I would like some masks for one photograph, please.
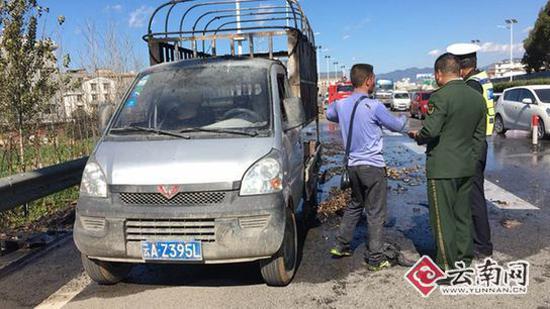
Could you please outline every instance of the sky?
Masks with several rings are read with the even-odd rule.
[[[505,19],[514,18],[520,22],[514,27],[514,57],[521,57],[523,53],[522,43],[535,23],[539,11],[548,0],[466,0],[460,1],[432,0],[299,0],[316,34],[316,44],[322,46],[320,71],[326,71],[325,55],[331,55],[331,62],[338,61],[350,68],[353,63],[364,62],[374,64],[377,74],[413,67],[431,67],[437,56],[443,52],[450,43],[480,40],[482,48],[479,57],[480,66],[509,58],[510,30],[502,27]],[[73,68],[79,66],[85,44],[82,33],[86,23],[91,21],[100,30],[111,24],[117,25],[118,31],[129,38],[139,58],[146,64],[148,58],[146,45],[141,38],[146,32],[148,17],[154,8],[165,1],[150,0],[41,0],[40,4],[51,9],[42,22],[43,32],[62,43],[63,51],[71,55]],[[66,21],[60,29],[55,25],[58,15],[65,15]]]

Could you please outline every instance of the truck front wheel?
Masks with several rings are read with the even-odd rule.
[[[131,264],[119,263],[112,263],[94,260],[90,259],[85,255],[81,255],[83,267],[86,272],[91,279],[101,285],[112,285],[117,283],[126,278],[131,270],[132,266]]]
[[[286,286],[291,282],[294,276],[297,265],[298,257],[298,243],[296,221],[295,215],[291,209],[287,208],[286,211],[286,221],[283,242],[279,250],[271,259],[260,262],[262,277],[267,284],[271,286]]]

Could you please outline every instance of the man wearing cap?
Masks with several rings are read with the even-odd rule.
[[[493,97],[493,85],[490,80],[488,74],[484,71],[477,69],[477,53],[480,48],[477,44],[459,43],[451,45],[447,49],[448,52],[457,56],[460,60],[461,72],[461,76],[469,86],[481,94],[484,98],[486,107],[487,129],[486,135],[490,137],[493,133],[495,118],[495,113]],[[474,250],[476,257],[481,258],[493,255],[493,246],[491,240],[491,235],[484,189],[484,175],[487,157],[487,141],[485,140],[482,147],[481,156],[476,163],[476,173],[473,179],[472,196],[472,213],[474,232]]]
[[[414,139],[420,144],[427,144],[426,175],[428,179],[428,198],[430,209],[430,221],[434,235],[436,247],[436,262],[444,270],[454,269],[457,262],[464,262],[468,267],[473,259],[473,248],[471,204],[471,194],[472,178],[475,173],[475,165],[485,137],[486,126],[485,117],[485,110],[482,97],[465,83],[460,77],[460,68],[459,59],[450,53],[446,53],[438,58],[435,64],[435,79],[440,88],[431,95],[428,108],[428,114],[421,130],[409,132],[409,136]]]

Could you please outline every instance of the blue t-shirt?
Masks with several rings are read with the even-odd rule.
[[[354,166],[367,165],[377,167],[386,167],[383,155],[383,135],[382,126],[394,132],[406,132],[408,120],[405,114],[399,118],[393,116],[382,103],[377,100],[367,98],[360,102],[355,115],[352,139],[348,166]],[[354,106],[358,99],[365,95],[360,93],[355,93],[349,97],[335,102],[328,107],[327,112],[327,119],[331,121],[339,123],[345,148],[346,144],[351,116]]]

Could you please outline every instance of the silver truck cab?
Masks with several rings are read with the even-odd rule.
[[[295,96],[287,75],[287,66],[278,60],[253,57],[223,56],[174,61],[152,66],[139,74],[129,91],[112,116],[84,171],[76,213],[74,240],[82,256],[84,268],[92,279],[103,284],[112,284],[122,280],[136,263],[202,263],[209,264],[260,261],[263,278],[269,285],[287,285],[292,279],[297,265],[298,250],[296,210],[314,204],[320,144],[317,140],[304,141],[304,128],[312,119],[307,117],[302,100]]]

